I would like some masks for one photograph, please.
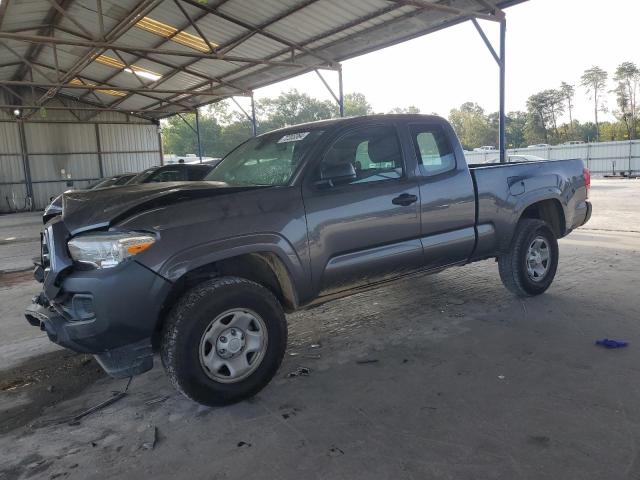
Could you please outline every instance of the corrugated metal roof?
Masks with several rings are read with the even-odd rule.
[[[40,94],[35,105],[47,104],[44,94],[69,96],[97,109],[133,112],[148,118],[159,118],[233,95],[246,94],[251,90],[319,68],[338,68],[340,61],[446,27],[476,16],[490,16],[500,9],[526,0],[214,0],[203,2],[198,0],[56,0],[64,13],[53,8],[49,0],[5,0],[0,6],[0,84],[15,89],[32,87],[31,74]],[[64,87],[68,83],[90,85],[93,90]],[[96,11],[101,2],[102,16]]]

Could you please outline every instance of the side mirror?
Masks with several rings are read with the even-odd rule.
[[[348,182],[356,179],[357,177],[353,164],[349,163],[338,163],[340,164],[329,165],[322,168],[320,182],[334,184]]]

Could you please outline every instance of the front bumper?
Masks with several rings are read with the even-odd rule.
[[[117,378],[127,377],[151,369],[153,365],[151,338],[155,332],[163,303],[169,292],[171,284],[162,277],[133,260],[128,260],[113,268],[107,269],[78,270],[65,258],[52,260],[50,271],[43,271],[41,266],[36,267],[36,278],[41,277],[43,281],[43,292],[34,298],[32,303],[25,311],[26,321],[46,332],[50,340],[64,347],[78,352],[94,354],[107,373]],[[57,246],[49,254],[61,256],[65,253]],[[59,271],[54,266],[65,265],[64,271]],[[57,241],[63,239],[58,235]]]

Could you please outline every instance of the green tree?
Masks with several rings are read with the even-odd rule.
[[[598,115],[598,111],[604,111],[604,106],[602,102],[602,92],[606,85],[608,73],[598,66],[594,66],[584,72],[581,78],[581,84],[591,96],[594,103],[594,111],[596,130],[596,138],[599,142],[600,134]]]
[[[478,104],[470,102],[465,102],[460,108],[451,110],[449,116],[449,120],[457,134],[464,148],[470,150],[477,147],[495,144],[497,138],[496,133],[483,109]]]
[[[165,153],[178,155],[198,154],[197,139],[195,131],[195,114],[183,114],[182,116],[176,115],[169,118],[162,128],[163,150]],[[219,152],[218,143],[222,130],[215,117],[208,115],[200,115],[200,134],[202,150],[204,156],[215,156]]]
[[[515,111],[513,112],[509,112],[506,117],[506,142],[508,148],[520,148],[525,146],[525,133],[527,118],[527,112]]]
[[[640,81],[640,71],[635,63],[631,62],[624,62],[617,67],[615,72],[614,79],[617,83],[616,88],[612,91],[615,93],[618,110],[615,114],[618,119],[625,124],[629,139],[633,139],[636,137],[637,121],[637,104],[636,99],[638,88]]]
[[[356,116],[369,115],[373,113],[372,107],[367,100],[364,94],[355,92],[344,95],[344,110],[345,116]]]
[[[531,138],[539,138],[541,134],[545,144],[549,142],[549,136],[548,127],[551,122],[551,118],[549,106],[549,98],[545,90],[530,96],[527,101],[527,107],[529,115],[527,127],[527,138],[530,143],[539,143],[537,142],[531,142]]]
[[[407,107],[396,107],[392,109],[387,113],[389,114],[418,114],[420,113],[420,109],[413,105],[411,105]]]
[[[261,117],[261,124],[265,128],[261,131],[266,131],[277,128],[308,122],[332,118],[336,115],[336,107],[333,101],[323,101],[310,97],[308,94],[299,92],[297,89],[292,89],[274,98],[267,98],[260,101],[257,106]]]
[[[566,102],[568,110],[569,120],[569,129],[572,130],[573,126],[572,109],[573,111],[573,101],[575,94],[575,87],[565,82],[561,82],[560,91],[562,96]]]

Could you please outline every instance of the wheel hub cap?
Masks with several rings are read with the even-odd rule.
[[[241,352],[245,345],[245,336],[243,330],[232,328],[230,328],[223,331],[218,337],[216,344],[217,352],[219,356],[226,359],[231,358]]]
[[[265,322],[257,313],[247,309],[231,309],[217,316],[205,330],[200,341],[199,354],[201,366],[208,377],[222,383],[234,383],[242,380],[254,372],[264,358],[268,342],[268,335]]]
[[[542,280],[547,274],[551,261],[551,252],[547,240],[538,235],[530,244],[527,252],[526,263],[528,277],[532,280],[537,282]]]

